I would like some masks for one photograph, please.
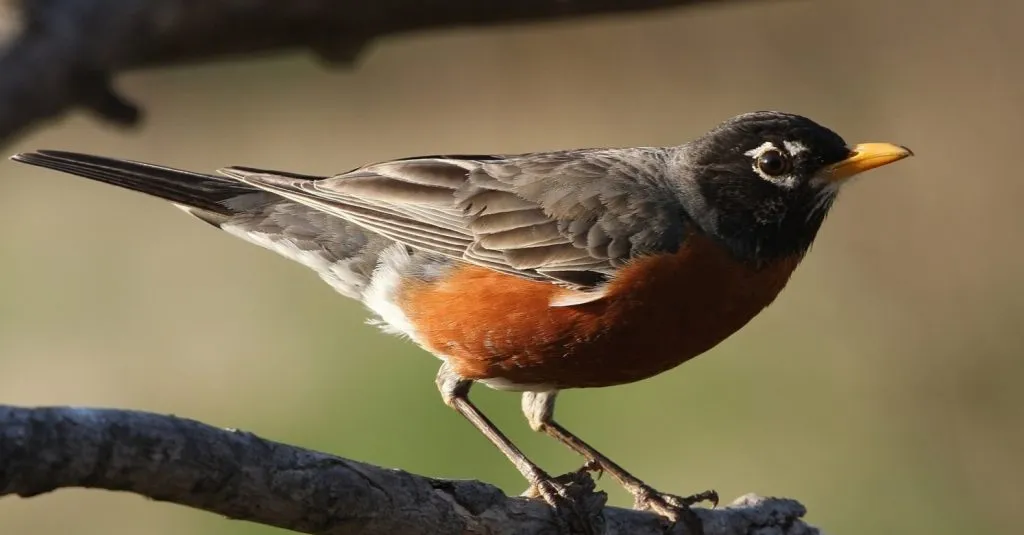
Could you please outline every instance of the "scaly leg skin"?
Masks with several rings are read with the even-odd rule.
[[[539,496],[555,509],[556,515],[563,531],[588,535],[600,533],[599,523],[579,509],[577,502],[567,489],[571,480],[564,482],[552,477],[530,460],[467,398],[472,382],[460,377],[445,363],[439,371],[436,382],[445,403],[461,414],[494,444],[513,464]]]
[[[652,511],[665,517],[674,523],[682,519],[695,534],[703,534],[703,528],[699,518],[689,507],[707,500],[717,507],[718,501],[718,494],[712,490],[686,497],[681,497],[656,491],[553,420],[554,408],[557,391],[548,392],[524,392],[522,399],[522,408],[531,428],[550,435],[587,459],[586,469],[595,465],[602,471],[611,474],[635,499],[635,508]]]

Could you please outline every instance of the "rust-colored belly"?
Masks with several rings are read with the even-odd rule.
[[[447,359],[457,373],[470,380],[497,380],[507,385],[543,385],[554,388],[600,387],[633,382],[659,374],[705,352],[738,330],[775,299],[801,259],[793,257],[756,269],[742,265],[706,237],[693,236],[677,253],[642,258],[623,268],[610,285],[608,295],[599,301],[571,307],[550,307],[551,298],[564,290],[548,283],[522,279],[477,266],[464,266],[439,282],[411,284],[401,290],[401,304],[427,350]]]

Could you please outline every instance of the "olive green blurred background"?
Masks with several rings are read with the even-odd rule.
[[[99,153],[205,170],[235,164],[328,174],[380,159],[437,153],[510,152],[576,147],[677,144],[730,116],[761,108],[803,113],[837,130],[849,141],[889,141],[911,146],[918,157],[865,175],[843,194],[804,265],[775,305],[711,353],[657,378],[619,388],[565,393],[558,408],[561,421],[657,488],[682,494],[715,487],[727,502],[745,492],[795,497],[810,507],[809,520],[832,533],[1016,533],[1024,491],[1024,249],[1024,153],[1024,73],[1023,2],[869,1],[758,2],[533,26],[449,31],[379,41],[354,70],[327,70],[305,55],[137,73],[118,82],[150,111],[144,129],[128,133],[77,115],[40,129],[8,152],[47,147]],[[200,224],[165,203],[89,181],[5,162],[0,165],[0,255],[0,403],[126,407],[181,415],[381,465],[442,477],[484,479],[516,493],[525,486],[511,465],[440,400],[433,383],[436,359],[363,323],[364,310],[334,293],[304,268]],[[70,490],[26,500],[0,499],[0,534],[269,534],[275,531],[125,494]],[[474,397],[535,459],[554,473],[575,469],[581,461],[550,440],[530,433],[519,413],[518,396],[478,387]],[[627,505],[627,497],[605,478],[613,504]]]

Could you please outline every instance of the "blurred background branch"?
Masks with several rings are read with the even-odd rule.
[[[525,535],[554,532],[551,510],[540,501],[508,497],[496,487],[477,481],[440,480],[374,466],[266,440],[242,431],[220,429],[191,420],[145,412],[61,407],[32,409],[0,405],[0,496],[12,494],[28,497],[71,486],[133,492],[157,500],[176,503],[243,520],[311,534],[453,534],[476,533]],[[814,534],[818,531],[801,521],[805,508],[795,501],[744,496],[731,505],[717,510],[697,509],[708,535],[725,534],[735,535],[771,532],[779,535]],[[664,534],[660,520],[652,514],[617,508],[604,509],[605,534]],[[602,495],[586,503],[603,506]]]
[[[73,106],[82,106],[104,119],[120,125],[135,125],[140,121],[141,109],[114,89],[111,78],[118,72],[130,69],[306,48],[331,63],[350,64],[374,38],[396,33],[433,28],[558,19],[585,15],[640,11],[708,3],[704,0],[432,0],[341,1],[335,0],[258,0],[243,2],[228,0],[156,0],[145,2],[130,0],[0,0],[0,143],[6,143],[36,121],[55,118]]]

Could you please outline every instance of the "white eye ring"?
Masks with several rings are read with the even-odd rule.
[[[787,141],[784,142],[785,149],[780,149],[773,142],[767,141],[759,146],[744,153],[752,158],[752,168],[754,172],[763,179],[784,188],[790,189],[796,186],[796,177],[791,173],[774,176],[770,175],[762,170],[758,165],[759,158],[770,151],[778,152],[791,160],[793,155],[807,150],[805,146],[797,142]]]

